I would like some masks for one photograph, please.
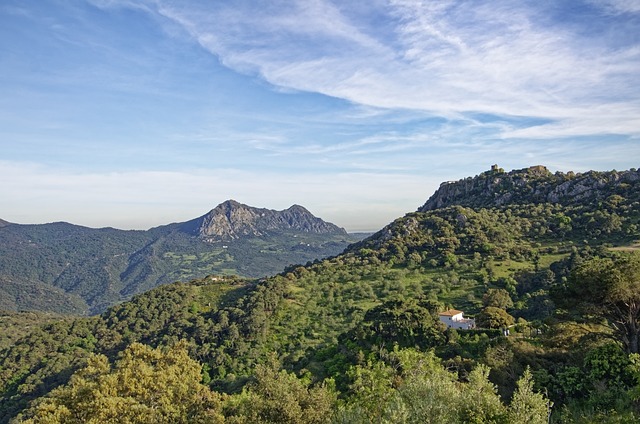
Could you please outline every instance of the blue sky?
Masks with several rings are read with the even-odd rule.
[[[318,216],[353,231],[375,230],[423,204],[441,182],[476,175],[496,164],[508,170],[541,164],[554,171],[620,170],[640,167],[640,0],[501,1],[317,0],[266,1],[2,0],[0,12],[0,218],[17,223],[42,223],[62,220],[93,227],[145,228],[200,216],[228,198],[254,206],[280,210],[299,203]]]

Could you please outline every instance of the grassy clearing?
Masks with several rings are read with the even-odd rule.
[[[505,260],[499,261],[493,260],[489,262],[489,267],[492,271],[495,278],[503,278],[510,277],[515,271],[534,268],[534,263],[526,261],[522,262],[513,260]]]
[[[549,254],[541,255],[539,261],[539,266],[542,268],[548,268],[552,263],[560,261],[566,258],[570,254],[566,253],[559,253],[555,254]]]

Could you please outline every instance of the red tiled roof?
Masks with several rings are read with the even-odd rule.
[[[463,311],[461,311],[453,309],[449,309],[449,310],[442,312],[439,313],[440,316],[452,316],[457,315],[463,313]]]

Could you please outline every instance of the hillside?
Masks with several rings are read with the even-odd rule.
[[[293,206],[283,212],[256,208],[227,200],[202,217],[187,222],[170,224],[145,231],[124,231],[111,228],[95,229],[64,223],[25,225],[6,223],[0,227],[0,292],[4,292],[2,307],[6,310],[35,310],[65,313],[99,313],[110,305],[162,284],[212,275],[236,274],[248,277],[259,277],[276,274],[290,264],[303,263],[340,253],[346,246],[359,238],[332,224],[326,223],[300,206]],[[21,292],[19,299],[14,293]]]
[[[261,422],[254,418],[269,410],[283,414],[312,407],[326,412],[322,419],[299,418],[297,422],[397,422],[398,415],[410,422],[465,422],[546,423],[549,404],[542,395],[534,396],[533,386],[553,401],[553,422],[637,422],[638,368],[625,337],[609,313],[624,304],[605,304],[616,292],[598,298],[598,279],[585,292],[584,283],[590,275],[613,276],[612,282],[627,281],[633,289],[620,292],[639,302],[640,255],[619,252],[639,241],[640,212],[637,180],[627,181],[602,186],[597,198],[587,196],[562,203],[543,201],[530,189],[499,203],[486,201],[500,191],[498,186],[492,186],[468,202],[487,202],[486,206],[467,206],[463,195],[454,204],[407,214],[339,255],[302,266],[291,266],[277,276],[259,280],[214,277],[161,286],[107,310],[100,316],[37,326],[26,336],[0,352],[1,424],[30,406],[31,401],[68,382],[71,371],[83,367],[90,353],[104,354],[113,361],[137,341],[160,348],[185,339],[190,357],[201,366],[204,383],[217,392],[227,394],[219,413],[233,422]],[[438,323],[438,312],[451,308],[461,309],[483,328],[470,331],[450,331]],[[520,416],[510,410],[522,395],[522,379],[529,375],[529,405],[543,405],[537,419],[525,408]],[[566,182],[547,183],[548,173],[508,172],[511,176],[527,173],[527,184],[555,190]],[[481,187],[487,174],[470,179],[470,186]],[[615,172],[602,172],[598,178],[612,180]],[[616,266],[630,272],[628,281]]]
[[[20,311],[33,310],[43,312],[55,312],[76,315],[83,314],[86,310],[86,304],[83,299],[76,295],[66,293],[63,289],[40,282],[23,278],[9,278],[0,276],[0,311]]]
[[[618,172],[558,173],[552,174],[544,167],[538,166],[507,172],[495,167],[491,170],[472,178],[443,183],[419,210],[398,219],[369,238],[351,246],[349,250],[354,251],[364,248],[373,248],[387,258],[396,257],[406,261],[407,254],[416,251],[424,258],[443,260],[447,252],[490,254],[494,257],[509,257],[509,252],[496,248],[496,241],[507,242],[512,256],[520,257],[535,251],[535,244],[575,245],[630,244],[638,238],[640,206],[640,172],[635,170]],[[506,226],[502,229],[491,228],[496,221]]]

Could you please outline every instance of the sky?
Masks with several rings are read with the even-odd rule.
[[[256,207],[281,210],[298,203],[316,215],[351,231],[374,231],[425,203],[442,182],[480,174],[496,164],[508,171],[543,164],[553,172],[640,168],[640,0],[431,1],[389,0],[3,0],[0,4],[0,219],[29,225],[65,221],[84,226],[141,229],[199,217],[229,198]]]

